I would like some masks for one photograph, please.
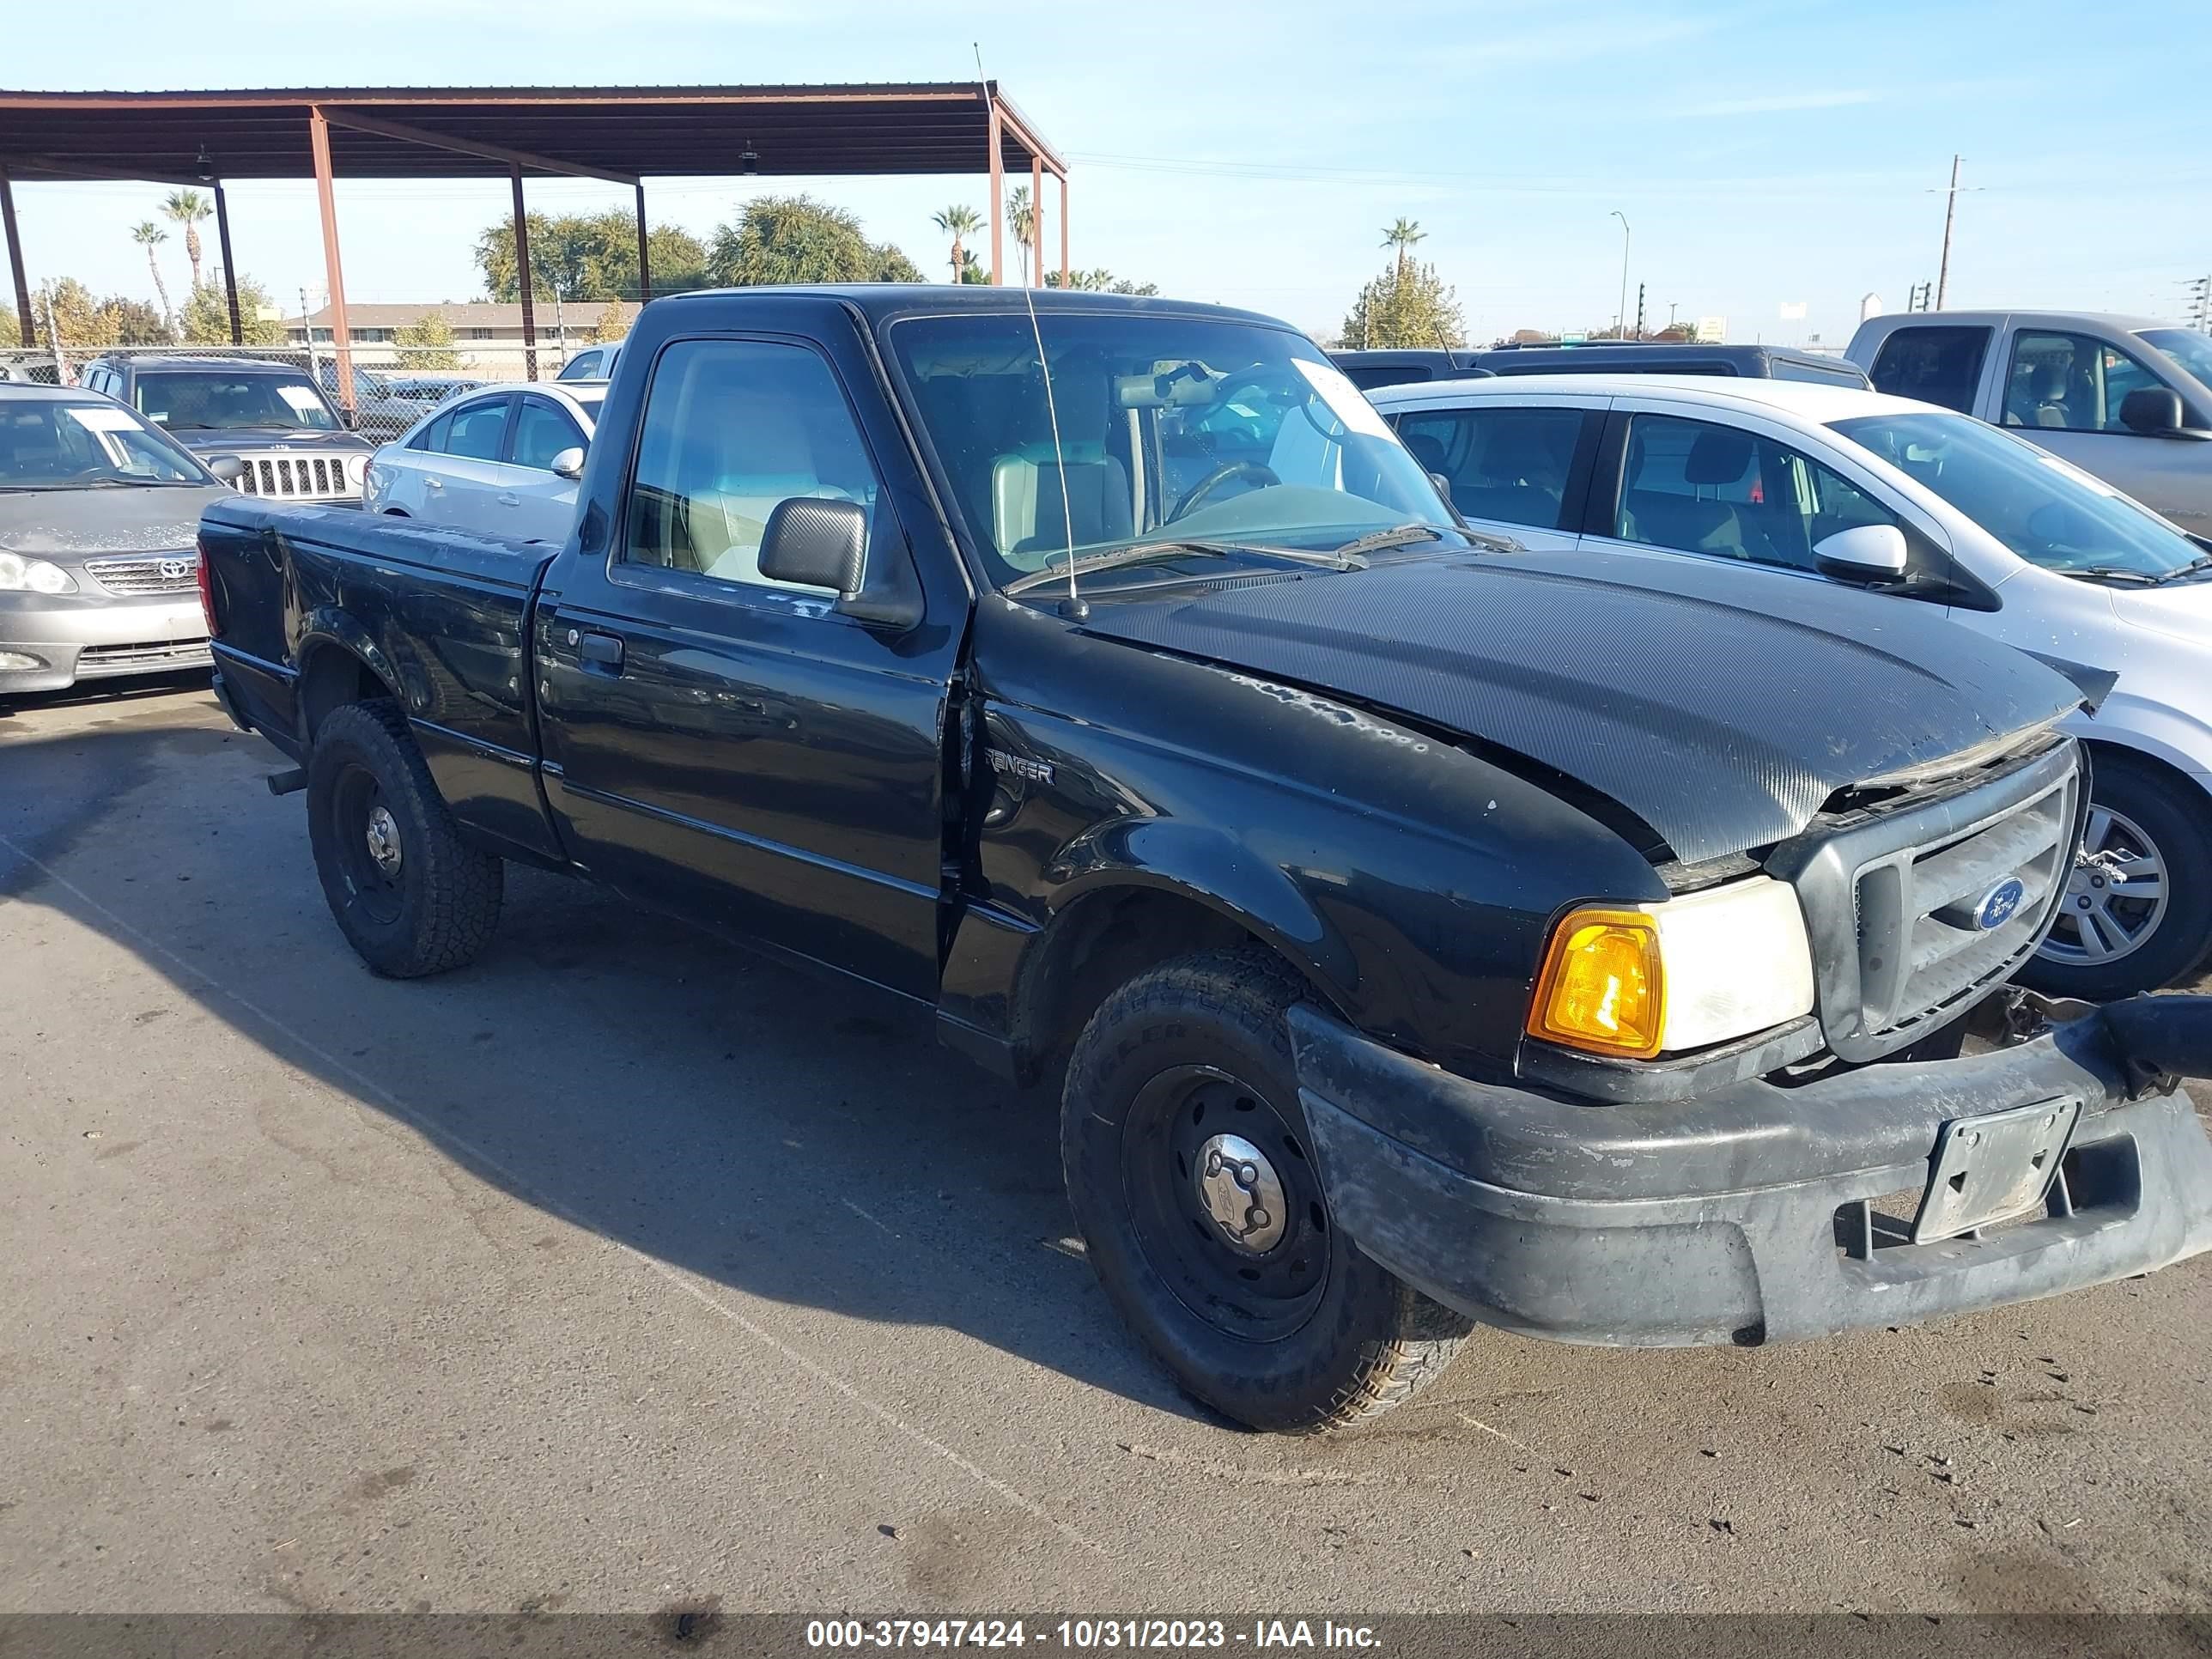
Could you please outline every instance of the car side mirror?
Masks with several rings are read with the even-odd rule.
[[[2179,394],[2169,387],[2140,387],[2124,397],[2118,411],[2120,422],[2126,429],[2141,435],[2167,437],[2191,435],[2186,428],[2186,412]]]
[[[1845,581],[1894,581],[1905,576],[1909,564],[1909,550],[1904,533],[1893,525],[1868,525],[1850,527],[1826,537],[1813,548],[1815,562],[1820,573]]]
[[[583,447],[572,446],[556,453],[550,462],[550,471],[558,477],[573,481],[580,478],[585,464],[586,450]]]
[[[908,560],[897,549],[872,560],[868,556],[868,513],[855,501],[793,496],[779,502],[768,517],[757,561],[760,574],[769,580],[833,590],[837,595],[836,610],[861,621],[903,629],[919,623],[924,613],[923,599]]]
[[[228,486],[234,486],[245,472],[245,464],[240,457],[231,454],[218,454],[206,458],[204,465],[218,481]]]

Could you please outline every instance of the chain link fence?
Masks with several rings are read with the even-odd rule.
[[[269,346],[170,344],[119,346],[70,345],[0,350],[0,381],[80,386],[94,364],[115,366],[131,359],[190,359],[214,365],[243,360],[293,368],[313,378],[340,418],[365,438],[380,444],[400,434],[448,397],[480,386],[550,380],[573,362],[580,371],[592,371],[605,361],[589,331],[555,331],[527,347],[519,338],[457,339],[449,346],[405,346],[380,339],[353,343],[351,396],[346,397],[335,346],[325,340]]]

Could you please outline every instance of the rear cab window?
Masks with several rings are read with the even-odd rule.
[[[1876,392],[1936,404],[1963,413],[1972,414],[1992,331],[1990,326],[1915,325],[1898,328],[1884,340],[1869,375]]]

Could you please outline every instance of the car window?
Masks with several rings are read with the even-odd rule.
[[[340,422],[312,382],[305,377],[213,368],[196,368],[141,374],[133,390],[137,408],[149,419],[173,430],[243,428],[259,426],[308,430],[337,430]]]
[[[1418,366],[1399,368],[1354,365],[1346,368],[1340,365],[1342,373],[1358,387],[1364,391],[1389,386],[1431,381],[1434,378],[1428,368]]]
[[[561,372],[559,379],[577,379],[591,377],[597,374],[600,355],[597,350],[587,350],[571,359]]]
[[[1857,526],[1885,524],[1905,529],[1897,516],[1826,465],[1772,440],[1740,428],[1668,416],[1636,415],[1631,421],[1614,532],[1620,539],[1802,571],[1815,568],[1813,550],[1826,537]]]
[[[848,405],[830,366],[811,349],[789,344],[727,340],[687,340],[668,347],[655,365],[642,416],[623,557],[629,562],[695,573],[720,581],[819,595],[829,590],[772,580],[759,573],[758,558],[768,520],[778,504],[794,498],[854,501],[867,510],[872,534],[880,485]]]
[[[1989,327],[1931,325],[1901,326],[1885,339],[1869,375],[1876,391],[1971,413],[1991,332]]]
[[[2123,401],[2131,391],[2165,385],[2135,357],[2115,344],[2081,334],[2023,329],[2016,336],[2008,374],[2002,424],[2014,427],[2081,431],[2127,432],[2118,415]]]
[[[1553,530],[1561,527],[1565,500],[1586,416],[1578,409],[1522,407],[1407,412],[1398,423],[1400,438],[1426,471],[1446,477],[1454,505],[1467,517]]]
[[[554,458],[564,450],[584,446],[584,434],[567,411],[542,397],[526,397],[521,403],[510,458],[513,465],[550,471]]]
[[[499,459],[509,410],[509,400],[502,397],[465,404],[453,412],[443,447],[445,453],[459,457],[491,461]]]
[[[447,448],[453,418],[453,413],[450,411],[431,422],[409,442],[408,447],[414,450],[430,453],[444,453]]]
[[[205,486],[210,482],[204,468],[167,435],[110,401],[0,401],[0,490],[87,489],[126,483]]]

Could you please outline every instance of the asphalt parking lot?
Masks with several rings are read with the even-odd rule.
[[[2212,1610],[2212,1262],[1937,1327],[1777,1349],[1621,1353],[1485,1337],[1430,1395],[1367,1431],[1315,1443],[1236,1432],[1182,1400],[1122,1334],[1068,1234],[1050,1109],[839,1006],[821,986],[575,884],[515,872],[501,939],[471,969],[416,984],[372,978],[330,924],[309,859],[301,803],[261,787],[279,759],[190,684],[123,696],[23,700],[0,716],[0,1611],[649,1610],[718,1595],[726,1609],[1401,1610]]]

